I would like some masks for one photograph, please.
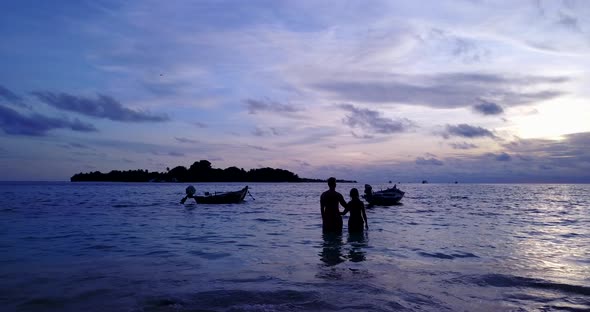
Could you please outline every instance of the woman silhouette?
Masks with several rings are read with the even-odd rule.
[[[343,216],[350,210],[350,216],[348,222],[348,232],[362,232],[364,228],[368,229],[367,219],[364,204],[360,199],[358,190],[355,188],[351,188],[350,194],[351,200],[350,200],[342,213]]]

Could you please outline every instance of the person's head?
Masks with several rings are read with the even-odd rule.
[[[330,177],[327,182],[328,182],[328,185],[330,189],[335,189],[336,185],[336,179],[334,177]]]
[[[353,187],[350,191],[350,197],[354,199],[355,198],[359,198],[359,194],[358,189],[354,188]]]

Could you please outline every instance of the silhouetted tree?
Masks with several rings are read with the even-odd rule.
[[[243,168],[238,168],[234,166],[224,169],[212,168],[211,163],[206,160],[201,160],[192,164],[188,169],[183,166],[177,166],[172,169],[166,168],[167,172],[163,173],[153,172],[143,169],[122,171],[114,170],[104,174],[98,171],[74,174],[71,178],[72,182],[84,181],[125,182],[140,182],[157,181],[180,182],[325,182],[325,180],[313,179],[304,179],[300,178],[295,174],[285,169],[264,168],[252,169],[246,172]],[[340,180],[340,182],[356,182],[354,181],[344,181]]]

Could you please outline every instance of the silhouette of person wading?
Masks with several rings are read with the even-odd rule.
[[[343,225],[341,214],[339,210],[339,204],[343,206],[345,209],[348,207],[346,202],[341,194],[335,190],[336,186],[336,179],[333,177],[329,177],[328,182],[329,190],[323,192],[320,198],[321,214],[322,218],[323,230],[324,233],[341,233]]]
[[[350,216],[348,220],[348,232],[353,233],[363,232],[363,227],[368,230],[368,225],[366,213],[365,208],[363,203],[360,199],[358,190],[356,188],[352,188],[350,192],[351,201],[348,202],[348,205],[342,213],[344,215],[350,211]]]

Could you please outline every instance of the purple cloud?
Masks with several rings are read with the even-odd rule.
[[[249,114],[257,114],[258,112],[265,111],[277,113],[294,113],[302,110],[294,105],[288,104],[284,104],[277,102],[271,101],[265,100],[267,101],[261,100],[248,99],[244,101],[246,103]]]
[[[416,164],[419,165],[426,165],[441,166],[445,164],[441,161],[435,158],[431,158],[417,157],[415,161]]]
[[[475,111],[484,115],[495,115],[502,114],[504,111],[502,107],[495,103],[494,103],[483,101],[482,103],[474,105],[473,108]]]
[[[503,152],[504,153],[496,154],[492,154],[495,160],[500,161],[509,161],[513,158],[507,153]]]
[[[22,98],[6,88],[1,85],[0,86],[0,98],[2,98],[9,102],[19,102],[23,99]]]
[[[460,150],[464,150],[473,149],[478,147],[477,145],[465,142],[460,142],[462,143],[450,143],[449,145],[454,149]]]
[[[15,110],[0,105],[0,127],[6,134],[36,136],[45,136],[48,131],[55,129],[68,129],[80,132],[94,132],[98,130],[93,125],[86,123],[84,123],[77,119],[71,120],[59,118],[48,117],[38,114],[33,114],[29,116],[23,115]]]
[[[56,108],[77,113],[88,116],[100,118],[104,118],[116,121],[135,122],[160,122],[170,120],[166,115],[157,116],[146,112],[132,110],[124,107],[117,101],[111,97],[99,94],[98,98],[94,99],[85,97],[75,96],[64,93],[58,93],[38,91],[31,93],[41,101]]]
[[[559,76],[555,77],[530,76],[520,77],[509,77],[500,75],[467,73],[443,74],[427,76],[388,75],[384,80],[383,76],[369,77],[360,73],[358,78],[354,78],[315,82],[309,84],[312,88],[328,93],[340,100],[379,103],[397,103],[412,104],[438,108],[452,108],[472,106],[474,101],[490,99],[508,106],[529,105],[561,96],[565,94],[562,90],[547,89],[546,84],[557,85],[569,81],[568,77]],[[514,90],[545,86],[545,90],[533,92],[518,92]]]
[[[191,144],[198,143],[198,141],[192,139],[181,137],[175,137],[175,141],[176,140],[181,143],[189,143]]]
[[[403,132],[414,126],[410,120],[406,119],[393,120],[388,118],[382,117],[380,112],[368,109],[356,107],[350,104],[342,104],[338,106],[344,110],[350,112],[342,122],[352,128],[358,127],[381,134],[389,134]]]
[[[452,136],[455,136],[467,138],[475,138],[486,137],[495,138],[495,135],[489,130],[481,127],[468,125],[469,124],[461,124],[457,125],[446,125],[446,131],[442,134],[444,138],[448,138]]]

